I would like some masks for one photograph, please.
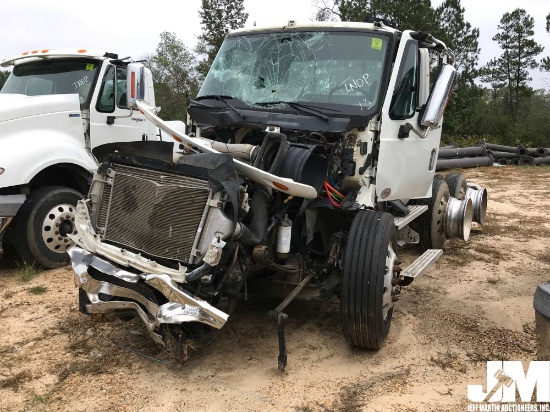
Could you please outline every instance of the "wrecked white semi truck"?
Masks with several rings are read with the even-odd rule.
[[[0,93],[0,256],[2,252],[2,238],[5,232],[24,261],[51,268],[66,264],[69,258],[65,250],[72,244],[67,234],[74,233],[75,204],[87,193],[92,176],[97,167],[115,147],[113,143],[147,140],[158,140],[157,128],[140,113],[127,107],[126,88],[128,58],[122,60],[115,54],[95,50],[73,49],[32,50],[0,61],[1,67],[12,67],[12,71]],[[155,100],[151,72],[145,68],[143,83],[145,99],[153,105]]]
[[[401,291],[441,255],[445,240],[453,236],[468,240],[473,214],[480,224],[485,215],[486,191],[478,186],[469,187],[462,175],[454,174],[445,179],[434,175],[441,133],[441,118],[454,81],[453,53],[443,43],[425,32],[399,31],[376,21],[369,23],[312,23],[237,30],[228,34],[196,99],[188,101],[188,112],[192,120],[185,135],[157,117],[153,105],[140,94],[142,67],[133,63],[127,68],[135,80],[130,85],[128,106],[135,106],[153,123],[180,142],[183,152],[175,162],[160,141],[154,151],[112,154],[95,173],[88,199],[77,204],[75,247],[69,251],[79,292],[80,309],[84,314],[113,313],[123,318],[140,316],[154,340],[181,355],[188,346],[209,342],[226,323],[240,296],[253,295],[279,297],[284,301],[268,315],[278,324],[280,350],[279,369],[285,368],[284,309],[294,298],[320,302],[337,295],[341,303],[343,334],[350,344],[365,348],[379,349],[388,335],[394,307]],[[402,268],[398,256],[400,246],[417,243],[425,252],[407,268]],[[430,50],[438,57],[438,75],[430,89]]]

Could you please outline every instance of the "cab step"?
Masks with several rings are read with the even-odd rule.
[[[443,249],[428,249],[400,274],[401,276],[416,279],[422,274],[435,262],[441,257],[443,253]]]
[[[394,223],[398,231],[404,227],[423,213],[428,209],[428,205],[410,205],[406,207],[410,210],[409,215],[402,217],[394,217]]]

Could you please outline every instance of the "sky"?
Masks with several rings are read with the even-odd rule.
[[[201,31],[199,15],[201,0],[183,0],[175,1],[157,0],[153,2],[133,2],[99,0],[83,2],[71,0],[55,0],[47,2],[40,0],[19,0],[2,3],[2,23],[0,27],[0,60],[29,50],[66,47],[96,49],[117,53],[122,57],[130,56],[137,59],[154,52],[159,41],[159,34],[164,31],[174,32],[189,48],[193,48]],[[550,56],[550,35],[545,30],[545,17],[550,11],[550,2],[546,0],[523,0],[520,6],[517,0],[461,0],[466,19],[475,27],[480,27],[481,65],[502,53],[492,38],[497,32],[497,27],[503,14],[521,6],[535,19],[535,40],[546,48],[540,57]],[[246,26],[257,25],[283,24],[289,20],[304,21],[312,20],[315,14],[314,0],[278,0],[274,2],[263,0],[244,0],[245,9],[250,14]],[[537,70],[532,73],[534,88],[550,88],[550,74],[543,74]],[[431,0],[434,7],[440,4],[443,0]]]

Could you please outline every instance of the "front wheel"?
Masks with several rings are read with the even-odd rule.
[[[392,283],[396,256],[394,250],[395,245],[396,231],[392,215],[373,211],[358,212],[354,219],[349,234],[343,267],[341,302],[343,329],[347,343],[364,348],[379,349],[389,332],[393,312]]]
[[[75,190],[65,187],[51,186],[37,189],[29,195],[26,201],[18,212],[13,222],[14,238],[14,247],[24,261],[31,264],[37,264],[42,267],[49,269],[65,266],[69,261],[69,257],[66,251],[73,244],[67,235],[77,233],[74,224],[77,200],[83,199],[83,195]]]

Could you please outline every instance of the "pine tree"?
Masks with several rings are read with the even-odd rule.
[[[550,71],[550,57],[546,57],[542,59],[540,63],[540,69],[544,71]],[[546,30],[550,35],[550,12],[546,17]]]
[[[456,60],[455,65],[458,72],[458,76],[453,93],[445,114],[444,131],[445,135],[455,137],[475,133],[475,127],[474,122],[476,106],[482,97],[483,93],[480,87],[475,84],[474,80],[477,76],[476,68],[480,51],[478,39],[480,29],[472,27],[470,23],[465,20],[464,15],[465,10],[461,5],[460,0],[445,0],[435,11],[437,23],[440,28],[439,36],[453,52]]]
[[[201,10],[199,10],[199,15],[201,19],[202,33],[198,38],[198,44],[196,50],[198,54],[205,58],[199,63],[198,71],[204,79],[226,35],[227,29],[236,29],[244,27],[249,15],[244,10],[243,0],[202,0]]]
[[[491,61],[485,66],[483,79],[498,86],[505,83],[507,90],[507,111],[513,122],[516,120],[521,98],[529,93],[530,89],[528,82],[532,80],[529,76],[529,69],[536,69],[539,64],[535,58],[545,49],[533,39],[534,31],[534,19],[523,9],[518,8],[512,12],[503,15],[498,26],[499,31],[493,38],[500,46],[503,51],[501,56]]]
[[[394,21],[399,29],[403,29],[418,30],[434,32],[438,29],[435,20],[435,12],[431,5],[430,0],[333,0],[330,4],[325,0],[321,0],[317,5],[318,9],[317,20],[331,20],[335,17],[342,21],[364,21],[367,16],[383,18]]]

